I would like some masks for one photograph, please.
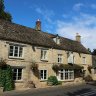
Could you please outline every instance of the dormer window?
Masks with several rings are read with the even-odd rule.
[[[58,33],[53,39],[56,44],[60,44],[60,36],[59,38]]]

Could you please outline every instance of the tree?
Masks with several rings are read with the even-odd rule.
[[[12,17],[10,13],[2,11],[0,15],[0,18],[11,22],[12,21]]]
[[[94,49],[92,53],[92,55],[96,55],[96,49]]]
[[[88,50],[91,54],[91,49],[89,48],[88,49]]]
[[[12,21],[12,17],[10,13],[9,12],[5,12],[4,10],[5,8],[4,4],[4,0],[0,0],[0,18],[11,22]]]
[[[4,5],[4,1],[2,0],[0,0],[0,12],[5,10],[3,9],[5,8]]]

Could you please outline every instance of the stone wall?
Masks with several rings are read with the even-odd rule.
[[[32,80],[35,83],[36,87],[42,87],[46,86],[46,82],[45,81],[41,81],[33,74],[32,70],[28,70],[27,68],[28,64],[29,66],[32,62],[33,59],[39,66],[39,68],[38,66],[39,70],[45,69],[48,70],[48,77],[52,75],[56,75],[54,71],[53,72],[52,67],[53,63],[57,63],[58,54],[62,54],[63,56],[63,64],[68,64],[67,55],[67,51],[63,50],[54,49],[50,48],[46,48],[48,49],[48,61],[46,62],[47,61],[42,61],[41,58],[41,48],[43,47],[38,47],[25,44],[21,43],[13,42],[4,41],[0,40],[0,58],[6,59],[7,60],[7,64],[11,65],[12,66],[16,66],[21,67],[23,68],[22,79],[19,83],[19,80],[17,84],[16,82],[16,87],[18,88],[26,86],[26,84],[28,80]],[[73,53],[75,57],[75,64],[80,64],[78,65],[84,66],[84,70],[86,70],[86,75],[90,74],[89,73],[87,69],[88,65],[92,65],[92,56],[88,54],[79,53],[75,52],[73,52]],[[20,44],[24,46],[23,58],[21,59],[13,59],[8,57],[9,51],[8,53],[9,49],[9,43]],[[86,64],[82,64],[82,57],[86,57]]]

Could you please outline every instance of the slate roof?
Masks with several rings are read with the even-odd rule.
[[[56,44],[53,40],[53,37],[57,35],[46,33],[47,32],[37,31],[34,29],[27,27],[17,24],[13,23],[3,20],[0,19],[0,38],[1,40],[14,41],[28,44],[33,45],[42,46],[52,48],[64,50],[77,52],[79,53],[83,53],[90,54],[90,52],[80,43],[74,40],[68,39],[69,38],[60,37],[60,45]]]

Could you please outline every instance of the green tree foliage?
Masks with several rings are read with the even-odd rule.
[[[12,21],[12,17],[10,13],[4,11],[5,7],[4,4],[4,0],[0,0],[0,18],[11,22]]]
[[[92,53],[92,55],[96,55],[96,49],[94,49]]]
[[[0,0],[0,12],[5,10],[3,9],[5,8],[4,5],[4,1],[2,0]]]
[[[12,75],[12,70],[10,66],[6,64],[6,67],[5,65],[0,67],[0,86],[4,87],[4,91],[9,91],[14,89],[14,85]]]
[[[12,21],[12,17],[10,13],[2,11],[0,15],[0,18],[11,22]]]

